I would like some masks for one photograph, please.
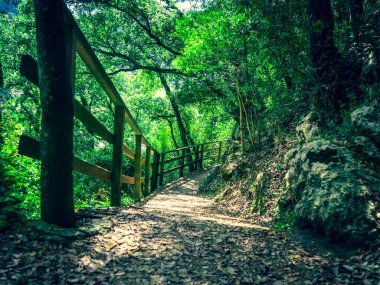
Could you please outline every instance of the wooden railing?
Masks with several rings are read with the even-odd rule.
[[[73,170],[100,179],[111,181],[111,206],[119,206],[121,202],[121,184],[134,184],[137,199],[142,199],[142,190],[146,196],[157,187],[157,179],[150,179],[150,171],[152,168],[153,173],[157,173],[159,164],[158,159],[160,154],[148,141],[145,137],[128,109],[110,78],[107,74],[69,10],[65,7],[65,23],[69,28],[70,35],[73,39],[72,43],[73,47],[67,47],[68,50],[75,50],[110,99],[115,108],[113,133],[110,131],[96,118],[78,101],[74,97],[74,116],[87,128],[104,140],[113,145],[112,169],[108,170],[85,161],[77,157],[74,157]],[[23,56],[21,61],[20,72],[30,81],[38,86],[38,64],[31,56]],[[20,136],[19,153],[28,156],[38,159],[40,158],[40,142],[27,136]],[[134,177],[127,176],[122,174],[122,163],[123,153],[134,161],[135,170]],[[132,151],[128,146],[124,144],[124,133],[125,121],[135,134],[135,151]],[[146,145],[146,156],[142,158],[142,144]],[[145,178],[141,176],[142,169],[141,164],[144,164]],[[75,68],[72,72],[72,78],[75,78]],[[70,60],[75,61],[75,56],[72,56]],[[153,163],[151,163],[152,151],[153,153]],[[145,184],[144,189],[142,189],[141,183]]]
[[[179,175],[183,177],[185,167],[193,164],[192,170],[202,168],[203,161],[216,158],[220,163],[222,149],[227,147],[224,141],[210,142],[172,150],[160,153],[151,145],[143,134],[121,97],[116,88],[89,44],[70,12],[65,5],[65,20],[73,39],[72,46],[68,46],[67,50],[75,50],[112,102],[115,107],[113,133],[109,130],[87,109],[73,97],[74,116],[88,129],[113,146],[112,165],[111,170],[93,164],[78,157],[74,157],[73,164],[73,170],[96,178],[111,182],[111,206],[119,206],[121,202],[121,184],[135,184],[135,195],[138,200],[148,195],[156,189],[158,184],[163,185],[164,175],[175,170],[179,170]],[[18,153],[37,159],[41,158],[40,142],[30,137],[21,135]],[[38,87],[38,63],[31,57],[25,54],[21,60],[20,73]],[[126,122],[135,134],[135,151],[131,150],[124,142],[124,132]],[[134,177],[122,174],[122,164],[123,154],[134,161]],[[165,166],[173,162],[178,162],[178,166],[165,170]],[[146,145],[145,157],[142,157],[142,144]],[[70,75],[75,79],[75,68]],[[191,156],[191,160],[187,159],[185,164],[185,157]],[[178,153],[176,157],[167,157]],[[141,175],[144,164],[144,176]],[[70,59],[75,62],[75,55]]]
[[[218,163],[220,163],[222,154],[222,150],[229,147],[226,140],[222,140],[220,141],[214,141],[201,144],[184,147],[167,151],[161,153],[160,162],[159,185],[163,185],[164,181],[164,175],[173,172],[177,170],[179,171],[179,175],[181,178],[184,174],[185,167],[189,167],[189,171],[192,170],[202,169],[205,160],[214,160]],[[172,167],[166,170],[165,165],[169,165]],[[191,157],[191,159],[186,159],[187,157]],[[173,168],[173,163],[175,164]]]

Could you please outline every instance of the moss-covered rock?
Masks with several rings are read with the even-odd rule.
[[[359,146],[351,148],[339,142],[334,142],[318,137],[315,133],[305,136],[314,140],[304,140],[304,144],[290,151],[286,156],[288,171],[285,177],[290,196],[295,202],[295,213],[299,225],[310,226],[335,240],[344,241],[351,244],[369,243],[379,238],[379,223],[377,215],[380,192],[380,174],[366,161],[380,161],[379,150],[376,135],[380,120],[377,122],[369,121],[365,124],[365,120],[375,120],[380,118],[376,115],[367,113],[371,110],[364,106],[362,110],[354,111],[352,118],[353,126],[359,129],[361,137],[353,137],[353,143],[357,142]],[[301,127],[298,129],[314,131],[315,128],[307,127]],[[359,159],[357,155],[358,151],[364,155]],[[364,115],[365,119],[359,117]]]
[[[252,211],[255,212],[261,213],[265,212],[264,201],[264,199],[268,189],[268,175],[264,172],[259,172],[257,176],[255,181],[254,181],[252,189],[254,200],[252,204]]]
[[[221,176],[224,181],[228,181],[232,178],[238,167],[238,163],[234,162],[232,162],[222,166],[221,169]]]
[[[375,100],[371,105],[362,107],[354,111],[351,115],[351,120],[354,127],[354,131],[364,137],[371,141],[375,144],[377,148],[380,148],[380,104]]]

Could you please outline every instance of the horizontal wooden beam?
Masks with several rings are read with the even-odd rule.
[[[192,146],[183,147],[171,150],[165,151],[162,153],[169,154],[167,153],[177,152],[183,150],[189,149],[190,148],[198,146],[196,145],[190,145]]]
[[[181,168],[181,166],[177,166],[177,167],[172,168],[164,171],[163,173],[165,174],[179,169]]]
[[[214,156],[204,157],[203,160],[207,160],[211,159],[218,158],[219,155],[212,155]]]
[[[184,157],[191,156],[197,153],[195,152],[188,152],[190,153],[186,153],[184,156]]]
[[[111,181],[111,172],[99,166],[92,164],[81,159],[76,157],[74,157],[73,164],[73,170],[80,173],[88,175],[92,177],[107,181]]]
[[[186,149],[193,148],[201,145],[203,144],[196,144],[195,145],[187,146],[188,147],[183,147],[171,150],[166,151],[162,152],[166,154],[179,151]],[[203,143],[204,144],[203,145],[207,145],[221,142],[230,140],[228,139],[223,139],[225,140],[220,140],[214,141]],[[191,154],[197,153],[195,152],[191,152]],[[190,155],[190,153],[186,154],[189,155]],[[223,147],[227,147],[229,146],[225,146]],[[217,148],[219,147],[215,148],[215,149],[219,149]]]
[[[215,150],[219,150],[219,147],[216,147],[212,148],[204,149],[204,152],[210,152]]]
[[[108,170],[96,165],[92,164],[74,156],[73,163],[73,170],[77,172],[81,173],[100,179],[107,181],[110,181],[111,177],[111,172]],[[40,142],[30,137],[21,134],[19,145],[19,154],[27,156],[36,159],[40,160],[41,153],[40,152]]]
[[[127,175],[122,175],[121,178],[121,183],[126,184],[134,184],[135,179],[133,178],[135,177],[125,176]]]
[[[174,157],[170,159],[164,161],[165,164],[168,163],[175,161],[176,161],[182,157],[183,156],[178,156]]]
[[[79,55],[88,68],[102,88],[111,100],[116,106],[123,106],[125,110],[125,119],[128,124],[134,132],[135,134],[143,136],[142,132],[125,104],[116,88],[93,50],[90,45],[85,36],[76,22],[69,9],[65,6],[66,15],[66,20],[72,25],[75,31],[76,39],[76,49]],[[145,137],[143,137],[143,143],[148,146],[153,148],[153,146],[149,143]]]
[[[113,134],[101,123],[92,115],[90,111],[85,108],[80,102],[74,99],[74,114],[77,119],[82,122],[85,127],[91,130],[98,135],[103,139],[109,143],[113,145]],[[37,86],[38,86],[38,67],[37,63],[31,56],[27,55],[23,55],[21,59],[20,71],[22,75],[28,80]],[[126,155],[132,159],[136,158],[134,152],[130,149],[124,144],[123,147],[123,151]],[[143,158],[143,164],[145,161]]]
[[[75,99],[74,100],[74,114],[77,119],[82,122],[84,126],[91,130],[102,138],[106,141],[111,144],[113,143],[113,134],[101,123],[91,114],[89,110],[88,110],[81,104]]]

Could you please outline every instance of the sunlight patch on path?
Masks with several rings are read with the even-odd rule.
[[[236,218],[224,215],[218,215],[211,212],[213,201],[204,197],[196,196],[200,183],[200,176],[190,176],[190,177],[180,179],[177,183],[166,189],[149,201],[143,207],[144,211],[154,214],[175,214],[177,218],[185,218],[200,221],[208,221],[224,225],[235,226],[240,227],[255,228],[263,230],[268,230],[268,228],[247,221],[246,219]]]

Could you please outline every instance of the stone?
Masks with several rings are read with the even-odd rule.
[[[268,188],[268,177],[266,173],[264,172],[259,172],[253,184],[252,191],[254,199],[253,203],[252,204],[252,211],[255,212],[263,213],[265,211],[264,204],[264,198]]]
[[[316,120],[317,120],[317,116],[315,114],[311,113],[305,117],[300,124],[296,127],[296,131],[297,137],[298,138],[300,142],[310,142],[317,135],[318,135],[319,128],[318,128]]]
[[[352,126],[350,143],[343,143],[338,140],[331,141],[323,138],[318,134],[318,129],[309,114],[297,128],[297,135],[303,144],[289,151],[285,156],[285,164],[287,171],[285,178],[286,186],[288,190],[285,204],[294,209],[298,225],[311,227],[334,240],[343,240],[349,244],[356,245],[363,243],[369,244],[375,240],[379,239],[379,222],[376,216],[379,208],[379,203],[376,199],[380,193],[380,173],[379,169],[380,155],[379,145],[380,141],[380,114],[378,105],[376,101],[369,106],[364,106],[351,113]]]
[[[236,162],[232,162],[222,166],[221,169],[221,176],[223,180],[227,181],[231,180],[231,179],[236,172],[238,167],[238,163]]]
[[[351,121],[353,126],[353,130],[362,136],[366,137],[370,140],[375,144],[377,148],[380,148],[380,106],[376,99],[373,103],[368,106],[364,106],[352,112],[351,117]]]
[[[365,168],[351,153],[346,147],[342,147],[323,139],[319,139],[301,146],[287,163],[289,167],[286,177],[287,186],[291,196],[296,200],[295,213],[299,225],[309,226],[335,240],[344,240],[351,244],[357,244],[364,241],[369,242],[376,238],[379,231],[376,220],[376,208],[372,193],[380,190],[380,179],[374,172]]]
[[[358,137],[354,137],[353,142],[354,143],[353,150],[356,155],[362,160],[375,163],[375,165],[376,165],[380,166],[380,151],[378,147],[370,140],[366,137],[362,136],[356,136]]]
[[[0,232],[5,229],[9,226],[7,221],[7,217],[4,215],[0,215]]]

